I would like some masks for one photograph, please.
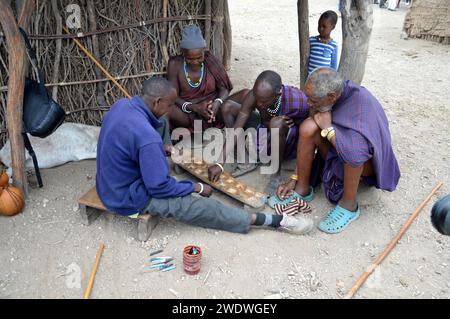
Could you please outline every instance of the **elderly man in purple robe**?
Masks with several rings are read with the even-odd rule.
[[[297,150],[297,176],[293,176],[291,180],[278,186],[277,193],[269,199],[269,206],[285,205],[296,200],[301,199],[307,202],[313,199],[314,191],[310,184],[311,169],[314,157],[319,155],[325,162],[321,175],[325,195],[332,202],[337,204],[325,217],[319,224],[319,229],[327,233],[339,233],[360,216],[360,209],[357,202],[357,191],[361,180],[379,189],[390,191],[394,191],[398,183],[400,176],[399,167],[392,148],[388,120],[382,107],[375,97],[365,88],[355,84],[348,80],[344,81],[335,70],[327,68],[319,68],[310,74],[305,85],[305,91],[310,109],[310,117],[301,124],[299,132],[299,142]]]

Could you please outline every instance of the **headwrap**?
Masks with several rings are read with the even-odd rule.
[[[198,49],[205,48],[206,46],[206,42],[199,27],[195,25],[189,25],[184,28],[182,32],[182,39],[180,45],[181,49]]]

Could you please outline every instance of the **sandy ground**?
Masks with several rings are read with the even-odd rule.
[[[103,215],[89,227],[81,226],[76,200],[94,184],[95,160],[72,163],[42,172],[45,185],[44,189],[32,188],[25,212],[13,218],[0,218],[0,298],[82,298],[100,242],[106,245],[92,294],[92,298],[177,298],[169,289],[173,289],[182,298],[261,298],[270,295],[287,298],[340,298],[354,283],[358,277],[375,259],[437,182],[442,180],[445,184],[438,196],[450,192],[450,142],[447,131],[450,123],[450,109],[447,94],[450,77],[450,47],[419,40],[401,40],[400,35],[406,8],[392,13],[374,6],[375,21],[365,75],[364,84],[382,103],[390,120],[393,145],[403,174],[397,190],[392,193],[374,192],[361,203],[362,216],[340,235],[327,235],[317,230],[302,238],[274,231],[254,230],[246,236],[188,226],[171,220],[161,221],[149,241],[144,244],[133,239],[136,225],[133,221],[114,215]],[[250,86],[259,72],[265,69],[278,70],[287,84],[297,84],[299,79],[296,1],[278,0],[276,9],[270,0],[234,1],[230,2],[233,31],[233,61],[231,75],[237,89]],[[429,219],[430,203],[372,279],[362,287],[356,298],[450,298],[450,238],[439,235],[432,227]],[[203,248],[202,270],[198,276],[186,276],[182,269],[181,252],[184,245],[195,243]],[[150,251],[163,247],[165,255],[175,256],[178,268],[168,273],[151,272],[143,267]],[[327,9],[337,9],[337,1],[311,2],[311,30],[313,34],[320,13]],[[331,206],[320,191],[313,203],[315,220],[319,220]],[[243,179],[249,183],[260,187],[268,179],[255,172]],[[233,205],[238,205],[224,196],[214,195]],[[333,33],[340,44],[340,27]]]

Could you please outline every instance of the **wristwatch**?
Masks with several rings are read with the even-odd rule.
[[[330,132],[336,129],[333,128],[335,127],[329,127],[325,129],[322,129],[321,132],[321,136],[324,138],[326,138],[329,133]]]

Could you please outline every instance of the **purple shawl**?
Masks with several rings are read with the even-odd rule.
[[[371,158],[376,177],[365,180],[370,184],[382,190],[393,191],[397,186],[400,176],[400,170],[392,148],[388,120],[382,107],[376,99],[366,88],[356,85],[350,81],[346,81],[343,93],[333,107],[332,112],[332,123],[336,130],[336,149],[331,147],[327,155],[322,176],[326,197],[332,202],[338,202],[343,194],[344,162],[353,167],[359,167]]]
[[[282,100],[280,114],[288,116],[293,119],[296,124],[289,129],[284,150],[283,159],[288,160],[296,158],[298,140],[299,136],[298,137],[299,126],[305,119],[309,117],[309,107],[307,103],[307,98],[303,91],[293,86],[283,85],[282,92]],[[259,129],[266,127],[261,123],[257,128],[257,149],[260,153],[264,148],[269,156],[271,153],[270,138],[270,134],[261,133]]]

